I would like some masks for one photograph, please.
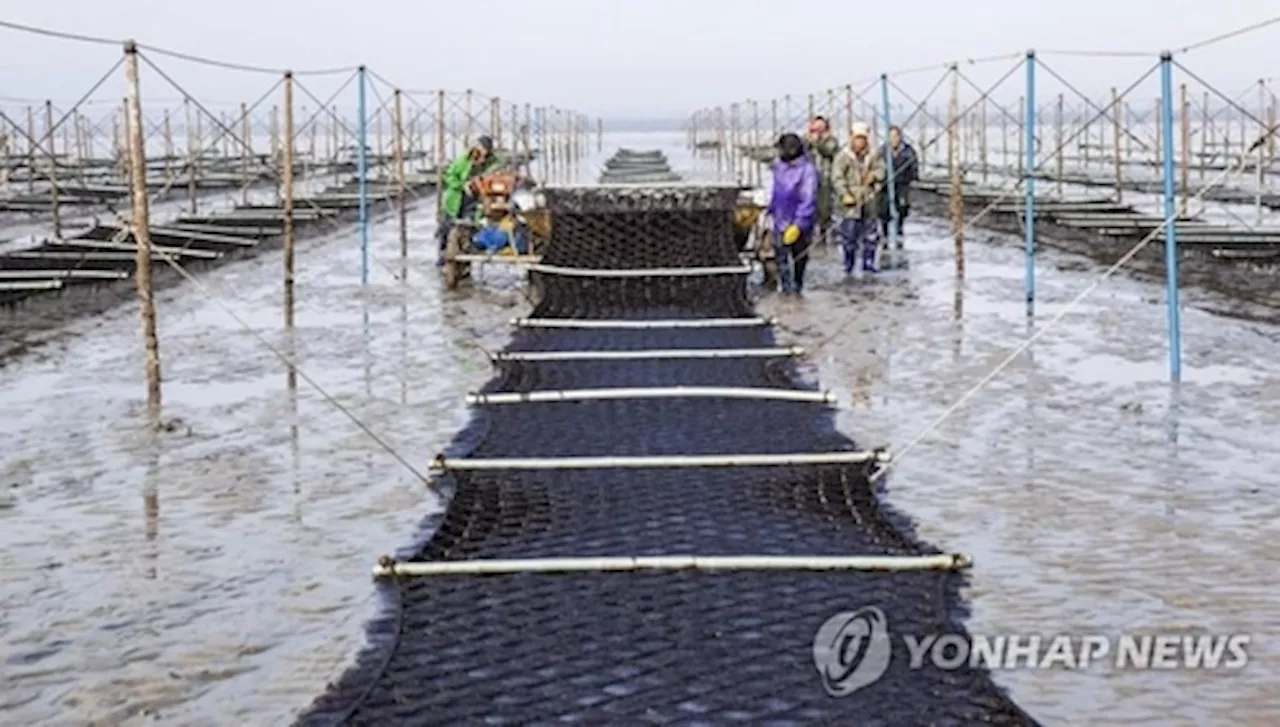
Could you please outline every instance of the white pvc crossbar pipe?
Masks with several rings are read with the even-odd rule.
[[[10,282],[0,281],[0,291],[52,290],[63,287],[63,280],[41,280],[39,281],[18,281]]]
[[[532,272],[579,277],[621,278],[664,277],[683,277],[725,275],[746,275],[752,272],[751,266],[716,267],[658,268],[612,269],[569,268],[538,264],[534,264],[527,268]]]
[[[972,567],[973,560],[968,554],[949,554],[914,556],[782,556],[766,555],[744,556],[706,556],[684,555],[624,557],[582,557],[419,562],[396,562],[385,559],[373,568],[374,577],[405,576],[466,575],[567,572],[627,572],[643,570],[757,571],[764,570],[857,571],[957,570]]]
[[[769,454],[685,455],[579,457],[446,459],[441,455],[429,465],[435,471],[453,470],[527,470],[675,468],[859,464],[871,462],[888,463],[892,457],[886,450],[871,451],[844,451],[819,453]]]
[[[471,393],[466,396],[468,404],[506,404],[630,399],[687,398],[714,398],[768,400],[834,404],[836,400],[833,393],[770,388],[696,386],[604,388],[567,390],[547,390],[523,392],[506,392],[486,394]]]
[[[0,271],[0,279],[19,280],[35,280],[65,278],[104,279],[125,279],[131,276],[125,271],[82,269],[70,269],[68,270],[6,270]]]
[[[776,318],[750,317],[736,318],[674,319],[630,320],[623,319],[611,320],[563,319],[539,318],[517,318],[511,320],[511,324],[517,327],[540,328],[607,329],[690,329],[752,327],[776,324]]]
[[[537,255],[461,254],[456,254],[449,259],[453,261],[465,263],[499,263],[532,265],[537,263],[541,260],[541,256]]]
[[[640,350],[594,351],[501,352],[493,354],[493,359],[501,361],[581,361],[606,360],[686,359],[751,358],[782,357],[798,356],[803,354],[803,348],[796,346],[787,347],[750,349],[662,349]]]

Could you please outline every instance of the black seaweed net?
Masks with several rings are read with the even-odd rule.
[[[893,659],[883,678],[845,698],[828,697],[812,659],[812,640],[822,623],[837,612],[875,605],[887,614],[893,634],[962,633],[961,573],[684,572],[409,577],[387,587],[388,612],[370,627],[370,643],[354,665],[298,720],[301,725],[547,724],[820,724],[897,725],[1035,724],[979,669],[910,669],[905,646],[895,639]],[[410,560],[655,555],[799,555],[914,554],[939,552],[916,539],[909,522],[881,504],[863,465],[764,468],[458,472],[441,479],[451,498],[444,514],[428,521],[429,537],[405,556]],[[490,457],[817,452],[857,449],[835,429],[830,411],[809,403],[707,399],[629,400],[485,406],[451,449],[450,456]],[[737,265],[728,216],[737,192],[712,188],[617,199],[615,191],[557,190],[547,195],[554,217],[553,241],[544,261],[561,267],[628,268]],[[601,281],[543,274],[535,281],[544,297],[532,317],[711,317],[751,315],[742,276]],[[789,360],[731,359],[585,362],[503,362],[486,392],[563,388],[687,385],[804,387]],[[778,345],[768,327],[720,329],[642,330],[523,329],[506,350],[530,351],[772,347]]]

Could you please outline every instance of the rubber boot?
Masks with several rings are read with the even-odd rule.
[[[877,260],[877,250],[878,244],[874,242],[865,242],[862,247],[862,272],[878,273]]]

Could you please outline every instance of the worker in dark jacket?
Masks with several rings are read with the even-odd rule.
[[[831,131],[828,120],[822,116],[814,116],[809,123],[805,140],[805,152],[814,165],[819,177],[819,191],[817,201],[817,217],[815,229],[815,237],[818,241],[825,242],[827,233],[831,225],[833,210],[832,171],[835,158],[840,148],[840,143]]]
[[[918,180],[918,158],[914,148],[903,140],[901,128],[895,125],[890,127],[888,147],[882,151],[882,157],[887,159],[892,155],[892,172],[893,200],[897,213],[895,223],[887,189],[879,201],[879,216],[881,223],[882,239],[888,240],[890,227],[893,224],[896,234],[896,248],[903,248],[903,226],[910,209],[910,190],[913,183]]]

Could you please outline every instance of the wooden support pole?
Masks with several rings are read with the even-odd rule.
[[[814,94],[810,93],[807,97],[807,115],[805,121],[807,125],[808,120],[812,119],[815,114],[815,101]]]
[[[771,144],[776,142],[780,135],[779,128],[778,100],[775,98],[771,100],[771,135],[770,140]]]
[[[1179,150],[1180,164],[1179,217],[1186,217],[1188,213],[1190,186],[1189,181],[1190,155],[1190,105],[1187,93],[1187,87],[1185,83],[1180,85],[1179,91],[1180,95],[1179,103],[1180,111],[1179,125],[1180,129]]]
[[[291,71],[286,71],[283,80],[283,115],[281,192],[283,225],[284,263],[283,275],[285,326],[291,329],[294,325],[294,269],[295,265],[294,190],[294,78]]]
[[[1115,196],[1117,204],[1123,202],[1123,186],[1124,182],[1121,140],[1121,135],[1123,131],[1122,108],[1117,88],[1113,86],[1110,90],[1113,122],[1113,155],[1115,179]]]
[[[401,257],[406,259],[408,250],[407,226],[406,191],[406,174],[404,148],[402,92],[397,88],[393,95],[394,104],[393,109],[394,159],[396,167],[397,189],[397,210]]]
[[[49,169],[48,178],[50,185],[50,197],[53,232],[55,239],[62,239],[62,229],[59,205],[59,186],[57,170],[56,136],[53,117],[53,106],[51,100],[45,100],[45,113],[46,139],[49,162]]]
[[[147,393],[147,408],[152,427],[158,427],[161,402],[161,380],[155,307],[152,293],[150,220],[145,158],[145,141],[140,103],[140,89],[136,43],[131,40],[124,43],[126,79],[126,133],[128,140],[128,150],[132,209],[130,223],[136,249],[135,279],[142,321]]]
[[[962,180],[960,163],[959,117],[959,75],[957,66],[952,65],[950,70],[951,74],[951,94],[948,110],[948,150],[950,189],[949,202],[952,231],[955,241],[956,272],[958,277],[964,276],[964,258],[963,235],[964,219]]]

